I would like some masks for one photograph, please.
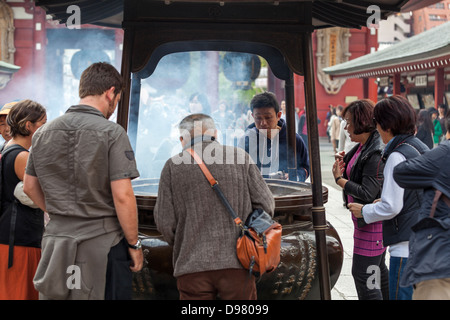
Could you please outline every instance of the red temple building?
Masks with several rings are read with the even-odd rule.
[[[59,105],[65,110],[72,103],[76,102],[77,97],[67,96],[77,92],[77,76],[80,69],[85,67],[86,56],[91,54],[94,59],[101,59],[110,62],[120,69],[121,53],[121,46],[123,39],[123,30],[97,26],[84,25],[78,30],[71,30],[50,18],[42,8],[35,6],[34,1],[24,0],[0,1],[1,58],[0,75],[7,66],[10,74],[8,83],[0,88],[0,105],[15,100],[28,98],[41,102],[44,106]],[[48,108],[50,119],[59,114],[52,108]],[[10,53],[8,57],[3,53]]]
[[[337,79],[368,79],[379,78],[380,87],[392,88],[390,94],[400,94],[406,96],[416,109],[421,109],[431,107],[437,108],[440,104],[449,103],[450,99],[450,22],[446,22],[377,52],[325,69],[326,73]]]
[[[77,73],[85,66],[82,62],[87,55],[92,55],[94,59],[108,60],[120,70],[121,52],[123,37],[123,29],[86,25],[82,25],[80,30],[69,29],[48,17],[44,10],[28,0],[1,1],[1,10],[10,14],[3,14],[3,20],[13,26],[6,43],[13,59],[4,62],[10,63],[16,68],[9,82],[0,92],[0,105],[18,99],[30,98],[38,101],[45,105],[66,107],[71,103],[76,103],[77,75],[68,76],[72,73]],[[376,84],[357,79],[341,80],[333,80],[320,69],[367,54],[377,47],[377,39],[375,29],[358,29],[330,28],[316,31],[314,37],[314,52],[316,59],[316,83],[318,115],[321,120],[325,119],[329,105],[345,105],[353,99],[361,98],[371,93],[376,95]],[[295,76],[296,100],[296,107],[300,109],[304,108],[303,77]],[[275,92],[282,101],[284,97],[283,82],[271,76],[269,71],[268,90]],[[320,135],[326,135],[324,126],[320,126]],[[59,115],[50,109],[49,118]]]

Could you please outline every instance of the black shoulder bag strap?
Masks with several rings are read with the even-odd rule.
[[[9,241],[8,260],[8,269],[12,267],[13,263],[14,249],[15,231],[17,215],[17,203],[14,202],[12,205],[12,208],[10,224]],[[0,161],[0,210],[2,210],[1,206],[2,200],[1,202],[2,191],[3,193],[2,187],[3,183],[2,179],[3,173],[3,159],[5,155],[14,150],[21,149],[25,149],[19,145],[12,145],[12,146],[2,151]]]

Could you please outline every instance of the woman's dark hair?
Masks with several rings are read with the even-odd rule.
[[[407,99],[399,95],[394,95],[380,101],[375,105],[374,112],[374,117],[376,121],[384,131],[391,130],[391,132],[394,136],[402,134],[415,134],[416,130],[416,120],[417,116],[415,111]]]
[[[336,111],[336,107],[332,107],[331,110],[331,114],[333,115],[337,115]]]
[[[444,118],[445,118],[448,111],[448,108],[446,104],[440,104],[438,107],[438,109],[443,109]]]
[[[351,116],[354,129],[354,134],[361,134],[367,132],[372,132],[377,129],[373,119],[374,106],[374,102],[370,100],[366,99],[362,99],[351,102],[344,110],[342,116],[344,119],[349,112]]]
[[[29,136],[30,134],[29,130],[27,130],[26,125],[27,121],[34,123],[42,119],[46,114],[46,110],[43,106],[36,102],[31,100],[23,100],[14,105],[9,113],[7,117],[7,123],[10,128],[10,133],[12,137],[16,137],[18,135],[25,136]]]
[[[439,113],[437,109],[433,107],[429,107],[427,110],[430,115],[430,116],[434,114],[439,115]]]
[[[280,111],[280,107],[276,97],[274,93],[270,92],[266,92],[255,95],[250,102],[250,106],[252,113],[254,109],[262,108],[266,108],[269,107],[274,109],[277,115]]]
[[[202,106],[202,113],[209,115],[211,112],[211,108],[207,97],[205,94],[196,92],[196,93],[191,94],[191,95],[189,98],[189,103],[192,102],[196,97],[197,99],[197,100]]]
[[[103,62],[99,62],[91,65],[86,69],[83,72],[80,78],[79,87],[79,97],[83,98],[87,96],[95,96],[102,95],[106,91],[112,87],[115,87],[114,94],[117,95],[122,91],[124,86],[122,78],[118,71],[114,67],[108,63]]]
[[[430,133],[434,134],[434,127],[432,122],[430,113],[427,110],[423,109],[419,111],[417,122],[417,127],[422,126],[428,132],[432,132]]]

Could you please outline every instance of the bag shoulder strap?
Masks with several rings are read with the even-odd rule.
[[[192,148],[189,148],[185,150],[188,151],[194,159],[199,166],[205,176],[212,187],[218,183],[214,178],[202,160],[198,155]]]
[[[437,203],[442,194],[442,192],[438,190],[435,191],[435,196],[433,200],[432,207],[431,205],[430,217],[434,217],[434,214],[436,209]]]
[[[202,160],[195,151],[191,148],[187,148],[186,151],[190,153],[193,158],[202,171],[212,188],[218,195],[224,205],[236,224],[241,227],[243,226],[242,220],[239,218],[232,208],[230,204],[220,188],[219,184],[212,175],[207,167]]]
[[[434,197],[430,212],[430,217],[434,217],[435,212],[437,205],[438,201],[442,196],[442,200],[450,207],[450,199],[445,196],[442,192],[436,189],[435,192],[435,197]]]

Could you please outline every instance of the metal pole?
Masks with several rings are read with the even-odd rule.
[[[119,103],[117,115],[117,123],[121,125],[126,131],[128,127],[128,116],[130,100],[131,80],[131,70],[132,52],[134,32],[134,28],[124,28],[124,37],[122,58],[121,69],[121,73],[124,83],[124,89]]]
[[[136,152],[137,135],[138,129],[138,124],[140,104],[141,83],[141,79],[135,72],[132,77],[131,84],[131,93],[129,111],[128,134],[132,148]]]
[[[312,215],[313,221],[313,225],[315,232],[318,261],[319,279],[321,291],[321,300],[331,300],[331,294],[330,275],[327,251],[326,236],[326,231],[328,228],[323,201],[319,139],[318,129],[317,112],[315,93],[314,64],[312,45],[312,33],[305,33],[303,40],[304,88],[305,90],[306,116],[308,132],[308,140],[311,174],[311,184],[313,199]]]
[[[289,181],[290,180],[296,181],[297,158],[296,151],[295,111],[294,90],[293,74],[291,71],[289,78],[285,80],[285,90],[286,114],[287,136],[287,153]]]

